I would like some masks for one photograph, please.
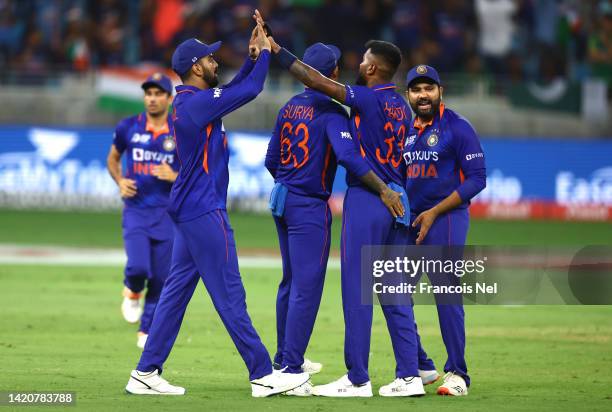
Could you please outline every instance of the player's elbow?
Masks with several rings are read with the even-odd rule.
[[[109,153],[108,157],[107,155],[106,164],[107,168],[109,171],[115,168],[118,162],[118,161],[112,153]]]
[[[484,169],[474,176],[474,178],[475,186],[478,193],[485,189],[486,187],[486,173]]]
[[[274,178],[276,173],[277,167],[277,161],[271,157],[266,156],[265,163],[264,163],[266,168],[270,173]]]

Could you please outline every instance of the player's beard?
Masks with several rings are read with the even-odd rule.
[[[212,88],[216,87],[219,83],[217,75],[215,72],[205,72],[204,75],[204,80],[209,87]]]
[[[367,86],[367,81],[364,75],[360,72],[355,82],[356,85],[363,86]]]
[[[440,107],[441,99],[438,95],[438,99],[418,99],[413,105],[411,102],[411,107],[417,116],[423,119],[428,120],[433,118],[434,114],[438,112]],[[429,104],[430,108],[424,110],[418,107],[422,103]]]

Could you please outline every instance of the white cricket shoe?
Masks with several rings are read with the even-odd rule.
[[[419,368],[418,372],[419,376],[422,380],[423,385],[427,385],[432,384],[439,380],[440,376],[440,374],[436,371],[438,370],[420,370]]]
[[[407,377],[405,378],[397,378],[389,384],[381,387],[379,390],[379,395],[385,397],[409,397],[422,396],[426,394],[420,377]]]
[[[310,375],[317,374],[322,370],[323,366],[321,363],[313,362],[311,360],[304,358],[304,363],[301,365],[303,372],[309,373]]]
[[[140,303],[141,294],[133,292],[128,288],[124,286],[123,294],[124,298],[121,307],[121,311],[124,318],[128,323],[137,323],[140,319],[142,315],[143,310]]]
[[[312,391],[313,387],[312,383],[309,381],[296,388],[283,393],[283,395],[292,396],[305,397],[312,396]]]
[[[325,385],[314,386],[313,391],[313,395],[317,396],[334,397],[373,397],[371,382],[369,381],[360,385],[355,385],[349,380],[348,375],[344,375],[340,379]]]
[[[451,372],[445,374],[444,378],[444,382],[437,390],[437,395],[456,396],[464,396],[468,395],[468,391],[467,386],[465,381],[462,377]]]
[[[149,335],[142,332],[138,332],[137,337],[137,347],[144,349],[148,336]]]
[[[257,379],[251,381],[252,397],[265,397],[286,392],[296,388],[304,384],[309,381],[310,376],[306,373],[293,374],[275,370],[272,373],[261,378]]]
[[[159,375],[158,370],[155,370],[151,372],[141,372],[134,369],[131,373],[130,378],[125,388],[126,393],[141,395],[184,395],[185,389],[181,387],[171,385]]]

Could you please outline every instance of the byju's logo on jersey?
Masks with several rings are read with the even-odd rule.
[[[340,132],[341,138],[346,139],[348,139],[352,140],[352,136],[351,136],[350,132],[342,131],[344,132]]]
[[[477,153],[467,154],[465,157],[467,162],[473,159],[480,158],[484,158],[484,153],[481,152]]]
[[[407,165],[409,165],[416,161],[423,162],[437,162],[439,158],[438,152],[432,151],[424,151],[418,150],[416,151],[408,151],[403,154],[403,157]]]
[[[171,137],[167,137],[163,142],[163,149],[170,152],[174,150],[176,146],[176,144],[173,138]]]
[[[145,144],[148,143],[151,137],[151,135],[150,134],[146,134],[134,133],[131,140],[132,143],[141,143]]]

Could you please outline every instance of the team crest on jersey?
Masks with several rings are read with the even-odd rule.
[[[424,65],[420,65],[416,68],[416,72],[421,75],[427,73],[427,67]]]
[[[431,134],[427,139],[427,144],[431,147],[435,146],[438,142],[438,135],[436,134]]]
[[[164,140],[163,145],[164,150],[169,151],[169,152],[174,150],[176,146],[176,144],[173,138],[172,137],[168,137]]]

